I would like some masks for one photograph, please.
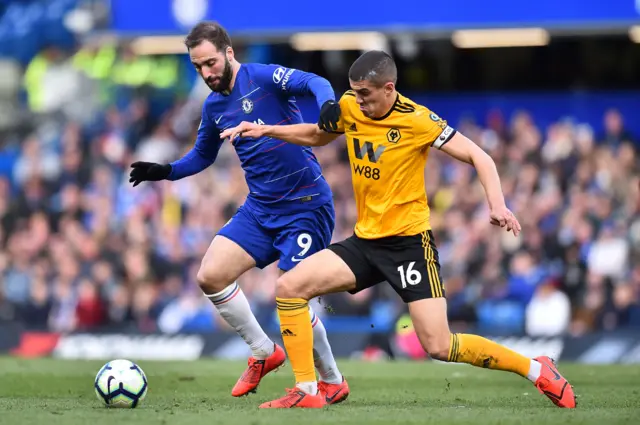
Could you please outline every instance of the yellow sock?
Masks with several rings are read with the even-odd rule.
[[[452,334],[448,361],[458,363],[467,363],[479,367],[513,372],[518,374],[526,378],[531,364],[531,359],[530,359],[506,347],[482,337],[476,335],[464,334]]]
[[[316,381],[316,377],[313,354],[313,331],[311,323],[309,319],[309,312],[308,301],[300,298],[294,298],[290,299],[282,298],[276,298],[277,311],[280,321],[281,332],[284,344],[296,379],[296,383]]]

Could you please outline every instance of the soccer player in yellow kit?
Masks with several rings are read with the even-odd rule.
[[[309,124],[266,126],[245,122],[222,133],[221,137],[272,137],[305,146],[320,146],[328,144],[343,132],[346,137],[358,216],[354,235],[307,258],[277,281],[276,296],[282,336],[296,379],[296,387],[279,399],[262,404],[262,408],[317,408],[326,405],[331,394],[324,397],[318,393],[312,350],[313,338],[308,315],[308,300],[329,293],[345,291],[354,293],[387,280],[406,304],[422,347],[431,357],[443,361],[470,364],[479,367],[513,372],[527,378],[558,407],[572,408],[576,406],[574,391],[549,357],[528,358],[492,341],[476,335],[451,333],[447,319],[447,307],[436,246],[430,224],[424,177],[424,169],[430,148],[435,148],[475,167],[489,203],[491,223],[517,235],[522,227],[506,205],[494,161],[479,147],[427,108],[412,101],[396,91],[397,70],[393,58],[381,51],[369,51],[360,56],[349,69],[350,88],[340,99],[341,118],[336,128],[322,128]]]

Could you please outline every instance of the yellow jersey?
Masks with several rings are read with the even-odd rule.
[[[415,235],[430,229],[430,212],[427,201],[424,172],[430,146],[440,148],[455,134],[455,130],[429,109],[399,94],[392,108],[385,116],[375,119],[365,117],[358,105],[353,91],[348,91],[340,98],[341,116],[336,132],[345,133],[352,174],[352,180],[358,216],[354,234],[363,239],[375,239],[391,236],[408,236]]]

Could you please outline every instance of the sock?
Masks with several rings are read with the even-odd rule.
[[[529,372],[527,373],[527,377],[531,382],[535,383],[539,377],[541,373],[542,364],[537,361],[532,359],[530,362]]]
[[[314,364],[318,371],[321,380],[330,384],[338,384],[342,383],[343,378],[338,368],[329,343],[325,327],[319,317],[314,312],[310,305],[309,308],[309,313],[311,317],[311,322],[313,330],[313,348]]]
[[[531,367],[531,360],[508,348],[497,343],[476,335],[464,334],[451,334],[451,340],[448,361],[458,363],[467,363],[479,367],[512,372],[524,377],[527,377]]]
[[[300,298],[281,298],[277,297],[276,302],[282,337],[295,377],[296,383],[301,383],[310,389],[309,393],[316,394],[317,390],[317,382],[315,385],[315,392],[312,384],[317,381],[314,367],[313,344],[313,331],[309,318],[308,301]]]
[[[252,356],[258,359],[264,359],[271,355],[274,351],[274,343],[266,334],[257,321],[243,292],[240,288],[237,283],[234,283],[215,295],[206,295],[212,302],[222,317],[244,340],[250,347],[252,352]]]
[[[297,382],[296,387],[300,389],[309,394],[313,394],[314,395],[318,393],[318,389],[316,380],[312,382]]]

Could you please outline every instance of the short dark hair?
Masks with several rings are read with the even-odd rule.
[[[397,67],[392,57],[384,51],[372,50],[364,53],[353,63],[349,71],[349,79],[353,81],[369,81],[376,86],[380,87],[388,82],[396,83],[397,79]]]
[[[191,49],[198,46],[204,41],[208,41],[215,46],[218,51],[223,51],[232,46],[230,37],[225,29],[218,22],[201,22],[194,26],[186,37],[184,42],[187,48]]]

